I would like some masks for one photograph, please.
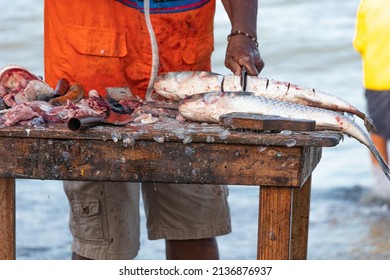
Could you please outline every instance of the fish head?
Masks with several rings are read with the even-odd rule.
[[[183,72],[167,72],[169,73],[164,73],[158,76],[155,80],[153,86],[154,90],[160,95],[165,98],[170,99],[176,100],[176,99],[173,93],[176,91],[180,88],[180,83],[178,83],[177,79],[180,75],[184,75]]]
[[[218,114],[218,106],[214,106],[220,102],[222,96],[226,94],[226,92],[218,91],[209,92],[197,94],[190,96],[188,96],[181,100],[178,106],[178,110],[183,117],[188,120],[197,121],[200,119],[204,120],[205,115],[209,116],[206,121],[212,123],[218,123],[219,119],[217,116]]]
[[[0,96],[4,97],[9,94],[14,96],[15,101],[18,103],[29,101],[40,100],[49,100],[52,96],[53,89],[40,78],[21,66],[15,65],[8,65],[0,69]],[[12,104],[7,104],[10,106]],[[9,96],[7,100],[9,100]]]
[[[30,81],[35,80],[41,80],[41,79],[26,69],[20,66],[16,65],[8,65],[0,69],[0,85],[8,92],[18,92],[24,90]]]

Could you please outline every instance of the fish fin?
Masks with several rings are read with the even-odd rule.
[[[364,124],[368,132],[374,131],[373,132],[377,131],[377,130],[374,124],[372,119],[370,117],[366,116],[364,119]]]

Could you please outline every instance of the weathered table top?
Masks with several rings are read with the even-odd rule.
[[[330,147],[338,144],[343,135],[332,132],[292,132],[272,133],[228,130],[217,125],[201,124],[189,124],[183,125],[176,122],[158,122],[153,124],[133,124],[122,127],[100,126],[83,131],[70,131],[65,124],[50,125],[46,127],[30,127],[14,126],[0,129],[0,259],[14,259],[16,250],[15,238],[15,178],[41,179],[125,181],[183,183],[199,183],[241,185],[260,185],[258,232],[258,259],[306,259],[307,249],[311,173],[321,159],[322,147]]]
[[[194,183],[221,183],[235,185],[300,186],[311,173],[320,159],[322,147],[330,147],[338,144],[343,135],[333,132],[297,132],[285,131],[278,133],[228,130],[218,125],[191,123],[181,124],[176,121],[147,124],[129,124],[123,127],[106,125],[98,126],[83,131],[70,131],[65,124],[59,124],[43,126],[23,126],[5,127],[0,129],[0,177],[73,180],[97,180]]]

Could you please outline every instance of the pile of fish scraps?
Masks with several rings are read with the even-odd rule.
[[[87,99],[83,86],[77,83],[70,84],[68,80],[64,78],[59,80],[54,90],[39,77],[20,65],[8,65],[0,69],[0,128],[5,126],[26,125],[36,126],[51,123],[67,123],[70,130],[76,130],[88,128],[103,123],[115,125],[124,125],[128,123],[152,123],[157,121],[159,117],[176,117],[176,115],[172,115],[172,111],[164,108],[156,108],[152,106],[153,102],[146,102],[134,96],[129,92],[126,99],[120,100],[109,97],[103,98],[95,89],[88,92]]]

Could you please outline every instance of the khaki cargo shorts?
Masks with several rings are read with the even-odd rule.
[[[69,223],[71,232],[73,236],[72,250],[82,256],[93,259],[132,259],[137,255],[140,245],[140,201],[140,184],[136,183],[112,182],[88,182],[66,181],[63,186],[70,203],[70,216]],[[146,184],[142,184],[142,193],[146,217],[148,239],[162,239],[175,240],[208,238],[230,233],[231,229],[229,208],[227,202],[228,191],[226,186],[214,185]]]

